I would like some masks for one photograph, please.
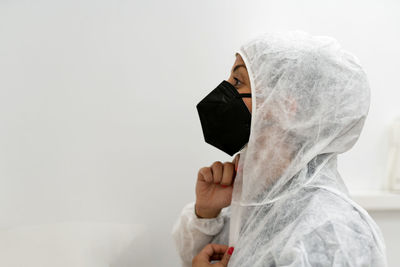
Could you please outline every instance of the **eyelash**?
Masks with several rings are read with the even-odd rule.
[[[234,86],[235,86],[239,85],[236,83],[240,82],[240,83],[242,82],[238,79],[234,77],[234,79],[236,82]]]

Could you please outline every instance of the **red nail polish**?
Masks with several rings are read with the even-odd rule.
[[[229,186],[227,185],[221,185],[221,187],[225,188]]]
[[[230,247],[228,250],[228,254],[231,255],[232,255],[233,251],[234,251],[234,247]]]

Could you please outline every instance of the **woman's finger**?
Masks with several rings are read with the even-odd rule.
[[[204,167],[200,169],[198,173],[198,180],[200,180],[204,181],[208,183],[212,183],[213,181],[213,177],[212,173],[211,168],[207,167]]]
[[[224,166],[223,170],[223,174],[221,182],[221,185],[226,186],[227,186],[231,185],[234,175],[234,165],[230,162],[225,162],[223,166]]]
[[[227,249],[227,250],[219,263],[220,265],[225,267],[228,266],[228,263],[232,254],[234,250],[234,247],[229,247],[229,249]]]
[[[223,254],[228,250],[228,246],[219,244],[209,244],[205,246],[196,257],[199,259],[197,260],[207,260],[208,262],[211,260],[212,260],[213,255]]]
[[[235,171],[237,171],[239,159],[240,159],[240,153],[238,153],[233,160],[232,163],[234,163],[235,169]]]
[[[220,254],[213,254],[213,256],[211,256],[210,261],[219,261],[223,258],[224,254],[224,253]]]
[[[213,163],[210,168],[211,168],[213,178],[213,182],[216,183],[220,183],[222,179],[223,170],[223,166],[222,162],[218,161],[217,161]]]

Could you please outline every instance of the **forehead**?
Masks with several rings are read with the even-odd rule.
[[[241,56],[239,55],[241,54],[236,53],[235,56],[236,58],[234,63],[231,69],[232,72],[233,70],[235,67],[235,66],[240,65],[245,65],[245,64]],[[243,68],[239,68],[238,70],[242,69]]]
[[[234,66],[235,65],[244,64],[244,62],[240,54],[238,53],[236,53],[235,56],[236,58]]]

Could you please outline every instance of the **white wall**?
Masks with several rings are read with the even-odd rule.
[[[320,1],[316,0],[300,1],[130,1],[78,0],[60,1],[40,0],[36,1],[4,0],[0,2],[0,230],[19,226],[78,221],[146,224],[152,231],[141,241],[147,249],[141,254],[147,266],[158,266],[169,261],[168,266],[178,265],[178,259],[170,238],[171,227],[184,204],[194,199],[194,184],[198,169],[217,160],[223,161],[230,160],[225,154],[204,143],[195,105],[222,80],[228,78],[236,50],[243,43],[257,34],[270,30],[303,30],[316,34],[330,35],[338,39],[344,47],[358,56],[368,74],[372,90],[372,101],[369,115],[361,138],[354,148],[339,160],[340,170],[351,189],[365,190],[382,188],[387,158],[387,125],[400,111],[399,71],[400,67],[400,2],[395,0],[375,1]],[[381,215],[379,219],[382,226],[395,215]],[[389,236],[398,229],[393,227],[384,233]],[[400,259],[393,258],[391,264],[400,265]]]

